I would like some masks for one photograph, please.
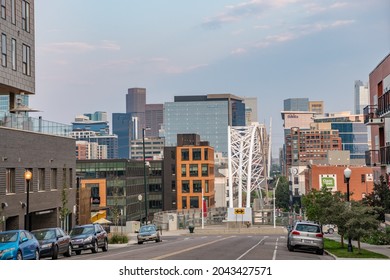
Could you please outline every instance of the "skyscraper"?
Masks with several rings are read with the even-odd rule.
[[[357,80],[356,82],[355,80],[354,97],[354,114],[363,114],[363,108],[369,105],[369,94],[368,85],[359,80]]]
[[[176,146],[177,138],[177,134],[190,134],[194,133],[199,135],[204,141],[208,141],[213,148],[217,151],[227,155],[228,149],[228,126],[245,126],[245,105],[242,98],[229,94],[208,94],[210,95],[187,96],[175,96],[174,102],[166,102],[164,106],[164,133],[166,142],[166,146]]]

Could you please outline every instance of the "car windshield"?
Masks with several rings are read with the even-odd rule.
[[[155,231],[155,227],[153,226],[144,226],[142,227],[141,227],[139,232],[141,233],[146,232],[148,232]]]
[[[91,227],[78,227],[71,230],[70,235],[71,236],[73,236],[83,234],[89,234],[94,233],[94,231],[93,226],[89,226]]]
[[[16,232],[0,232],[0,243],[4,243],[13,242],[17,241],[18,237],[18,233]]]
[[[299,224],[296,226],[296,230],[299,231],[307,232],[318,233],[320,232],[320,227],[316,225],[304,224]]]
[[[47,240],[55,238],[55,230],[40,230],[38,231],[34,231],[33,233],[36,238],[36,239],[41,240]]]

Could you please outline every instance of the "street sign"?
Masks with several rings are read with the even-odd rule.
[[[234,214],[239,215],[244,215],[245,213],[245,208],[234,208]]]

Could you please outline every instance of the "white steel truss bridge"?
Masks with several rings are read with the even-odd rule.
[[[246,199],[244,199],[246,203],[245,207],[250,208],[250,203],[251,192],[257,190],[260,194],[260,199],[262,199],[261,194],[261,189],[267,188],[266,180],[268,171],[266,166],[269,149],[269,140],[266,134],[265,126],[254,122],[251,126],[231,127],[229,125],[228,132],[229,137],[228,150],[229,194],[229,208],[238,207],[243,207],[243,192],[246,192]]]

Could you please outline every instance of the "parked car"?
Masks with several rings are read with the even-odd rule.
[[[326,234],[332,234],[337,231],[337,226],[332,224],[325,224],[327,225],[323,225],[323,232]]]
[[[292,229],[288,234],[287,245],[289,251],[294,251],[294,249],[314,250],[318,254],[322,255],[324,251],[324,245],[323,234],[322,229],[320,225],[312,222],[303,221],[295,223]]]
[[[145,226],[141,226],[139,231],[136,231],[138,244],[144,244],[142,243],[146,241],[150,241],[161,242],[162,240],[160,234],[160,233],[155,225],[143,225]]]
[[[29,231],[23,230],[12,230],[8,231],[0,232],[0,260],[17,260],[30,259],[39,260],[40,256],[40,250],[39,243],[35,237]]]
[[[40,246],[40,257],[50,257],[53,259],[57,259],[59,254],[62,254],[67,257],[70,257],[72,253],[71,240],[70,236],[63,231],[62,229],[57,227],[58,228],[47,228],[36,230],[34,230],[31,232],[36,238],[39,242]]]
[[[83,250],[90,250],[94,253],[97,253],[99,247],[104,251],[108,251],[108,237],[107,233],[104,229],[100,224],[87,224],[85,225],[77,226],[73,228],[70,232],[71,241],[72,245],[72,250],[79,256]]]

